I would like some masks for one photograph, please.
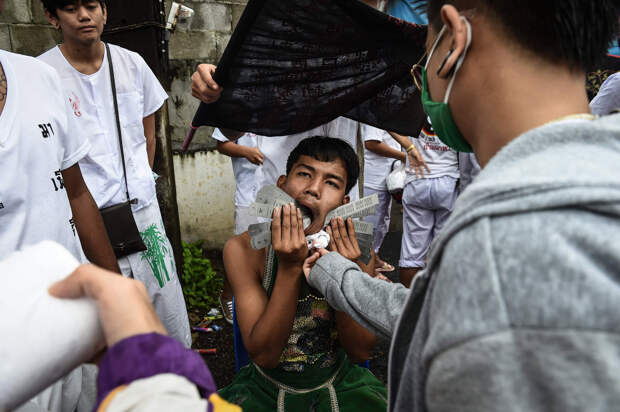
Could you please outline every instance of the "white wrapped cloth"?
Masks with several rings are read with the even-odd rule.
[[[324,249],[328,246],[330,241],[330,237],[328,233],[322,230],[314,234],[306,236],[307,243],[309,249]]]
[[[11,255],[0,263],[0,275],[2,279],[0,290],[0,330],[2,334],[2,343],[0,347],[0,410],[12,410],[49,386],[78,366],[93,357],[104,340],[95,302],[89,299],[63,300],[51,297],[47,291],[52,284],[66,277],[78,267],[79,263],[68,251],[54,242],[46,241]]]

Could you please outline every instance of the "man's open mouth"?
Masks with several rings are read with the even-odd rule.
[[[298,206],[301,211],[303,216],[306,217],[310,218],[312,221],[314,217],[314,214],[312,210],[308,207],[300,204],[298,204]]]
[[[323,225],[323,221],[318,221],[317,218],[320,220],[319,212],[306,205],[304,205],[297,201],[297,205],[301,211],[303,216],[310,219],[310,226],[306,227],[304,231],[306,235],[312,234],[316,233],[322,229]]]

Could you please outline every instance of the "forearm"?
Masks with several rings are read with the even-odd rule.
[[[408,137],[404,136],[401,135],[394,132],[389,131],[388,133],[392,136],[392,138],[398,142],[401,146],[402,148],[406,150],[407,149],[411,146],[412,142]]]
[[[217,142],[217,149],[219,153],[232,157],[239,158],[246,157],[248,149],[246,146],[239,145],[233,142],[230,141],[226,142]]]
[[[118,273],[121,273],[109,240],[101,215],[89,191],[85,191],[80,194],[70,202],[75,224],[81,243],[84,252],[89,261],[105,269]]]
[[[375,334],[390,338],[397,320],[410,291],[400,284],[395,284],[372,278],[360,270],[358,266],[336,253],[332,252],[318,260],[311,272],[309,278],[309,283],[325,296],[332,307],[349,315],[358,323]]]
[[[253,361],[259,365],[268,369],[276,367],[290,335],[297,308],[297,304],[301,281],[301,276],[291,276],[285,269],[279,268],[275,284],[272,293],[260,318],[253,327],[245,344]]]
[[[382,142],[376,141],[366,141],[365,144],[366,149],[372,151],[372,152],[384,157],[391,158],[402,161],[406,161],[406,153],[395,149],[386,144]]]
[[[155,118],[155,114],[153,114],[143,119],[144,130],[146,141],[146,145],[148,160],[151,169],[153,168],[156,148]]]
[[[151,169],[153,169],[155,156],[156,146],[156,140],[154,137],[151,139],[147,139],[147,153],[149,165]]]

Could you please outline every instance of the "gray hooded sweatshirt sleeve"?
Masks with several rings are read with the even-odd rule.
[[[553,123],[525,133],[498,152],[457,201],[453,214],[432,244],[427,268],[418,275],[405,299],[401,287],[366,279],[339,255],[331,253],[319,260],[310,274],[310,283],[324,293],[330,303],[377,330],[392,331],[389,367],[389,410],[399,411],[551,411],[618,410],[620,403],[620,200],[620,114],[593,121],[569,120]],[[382,323],[396,320],[391,328]]]

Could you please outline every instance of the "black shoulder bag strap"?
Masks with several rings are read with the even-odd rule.
[[[117,128],[121,157],[123,169],[123,173],[126,186],[126,193],[127,201],[131,203],[135,202],[130,199],[128,188],[127,175],[125,161],[124,150],[122,142],[122,134],[118,106],[114,71],[113,67],[112,58],[109,46],[106,42],[105,45],[108,62],[113,100],[115,115],[116,124]]]
[[[123,169],[124,179],[126,186],[126,193],[127,201],[115,205],[100,209],[101,215],[113,249],[117,258],[123,257],[138,252],[143,251],[147,249],[142,240],[131,207],[131,203],[135,202],[130,199],[128,188],[128,183],[123,144],[122,143],[122,134],[118,106],[114,73],[111,54],[108,44],[104,44],[108,60],[113,100]]]

